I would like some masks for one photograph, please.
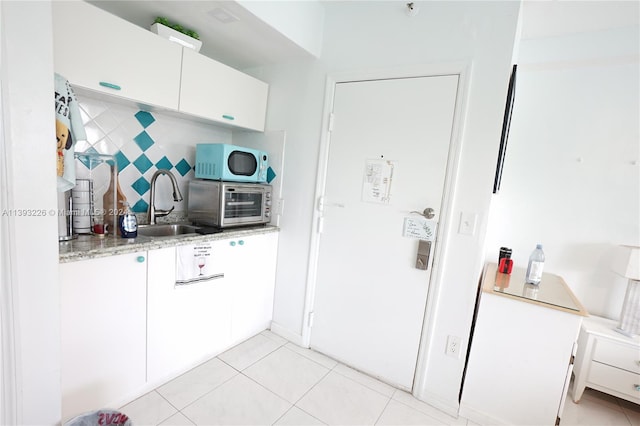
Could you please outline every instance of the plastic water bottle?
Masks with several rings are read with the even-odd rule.
[[[531,284],[538,285],[541,281],[544,265],[545,260],[545,256],[541,244],[537,244],[535,249],[530,255],[527,269],[525,281],[527,284]]]

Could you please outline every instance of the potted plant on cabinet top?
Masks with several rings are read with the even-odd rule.
[[[162,37],[199,52],[202,45],[202,43],[199,39],[198,33],[192,30],[184,28],[184,27],[178,24],[171,24],[166,17],[157,17],[151,27],[151,31],[161,36]]]

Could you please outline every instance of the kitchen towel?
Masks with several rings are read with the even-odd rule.
[[[64,192],[75,187],[75,169],[74,146],[77,141],[87,139],[86,133],[83,125],[76,96],[68,80],[55,72],[54,87],[55,97],[56,133],[57,150],[56,154],[57,174],[57,188],[58,192]]]
[[[176,261],[176,286],[181,285],[186,285],[202,281],[221,278],[224,278],[224,273],[217,272],[219,267],[216,263],[213,254],[211,244],[203,243],[203,244],[180,246],[177,247]]]

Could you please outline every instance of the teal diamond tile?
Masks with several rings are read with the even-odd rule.
[[[173,166],[173,165],[168,159],[165,155],[164,157],[155,164],[158,169],[165,169],[170,170]]]
[[[155,143],[154,141],[149,135],[146,131],[143,131],[134,138],[134,141],[139,147],[143,152],[150,148]]]
[[[181,161],[177,163],[175,167],[176,169],[180,174],[180,175],[184,177],[191,169],[191,167],[188,162],[184,159],[181,160]]]
[[[123,151],[118,151],[115,155],[116,160],[118,167],[118,172],[120,172],[130,164],[130,162],[128,158],[121,152]]]
[[[133,162],[134,166],[143,174],[153,166],[153,163],[149,160],[145,154],[142,154]]]
[[[267,183],[271,183],[275,178],[277,176],[274,170],[270,167],[268,167],[267,172]]]
[[[144,213],[148,211],[148,207],[149,207],[148,203],[143,200],[144,199],[139,199],[132,207],[131,205],[131,210],[135,213]]]
[[[140,177],[139,179],[134,182],[131,186],[139,195],[144,195],[150,188],[150,184],[144,177]]]
[[[155,122],[155,119],[152,114],[146,111],[140,111],[135,114],[135,117],[138,121],[143,127],[144,128],[146,128],[154,122]]]

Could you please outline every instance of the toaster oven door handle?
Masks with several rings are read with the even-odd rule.
[[[239,201],[235,202],[231,201],[230,202],[226,202],[226,205],[232,206],[243,205],[251,205],[255,204],[254,202],[250,201]]]

